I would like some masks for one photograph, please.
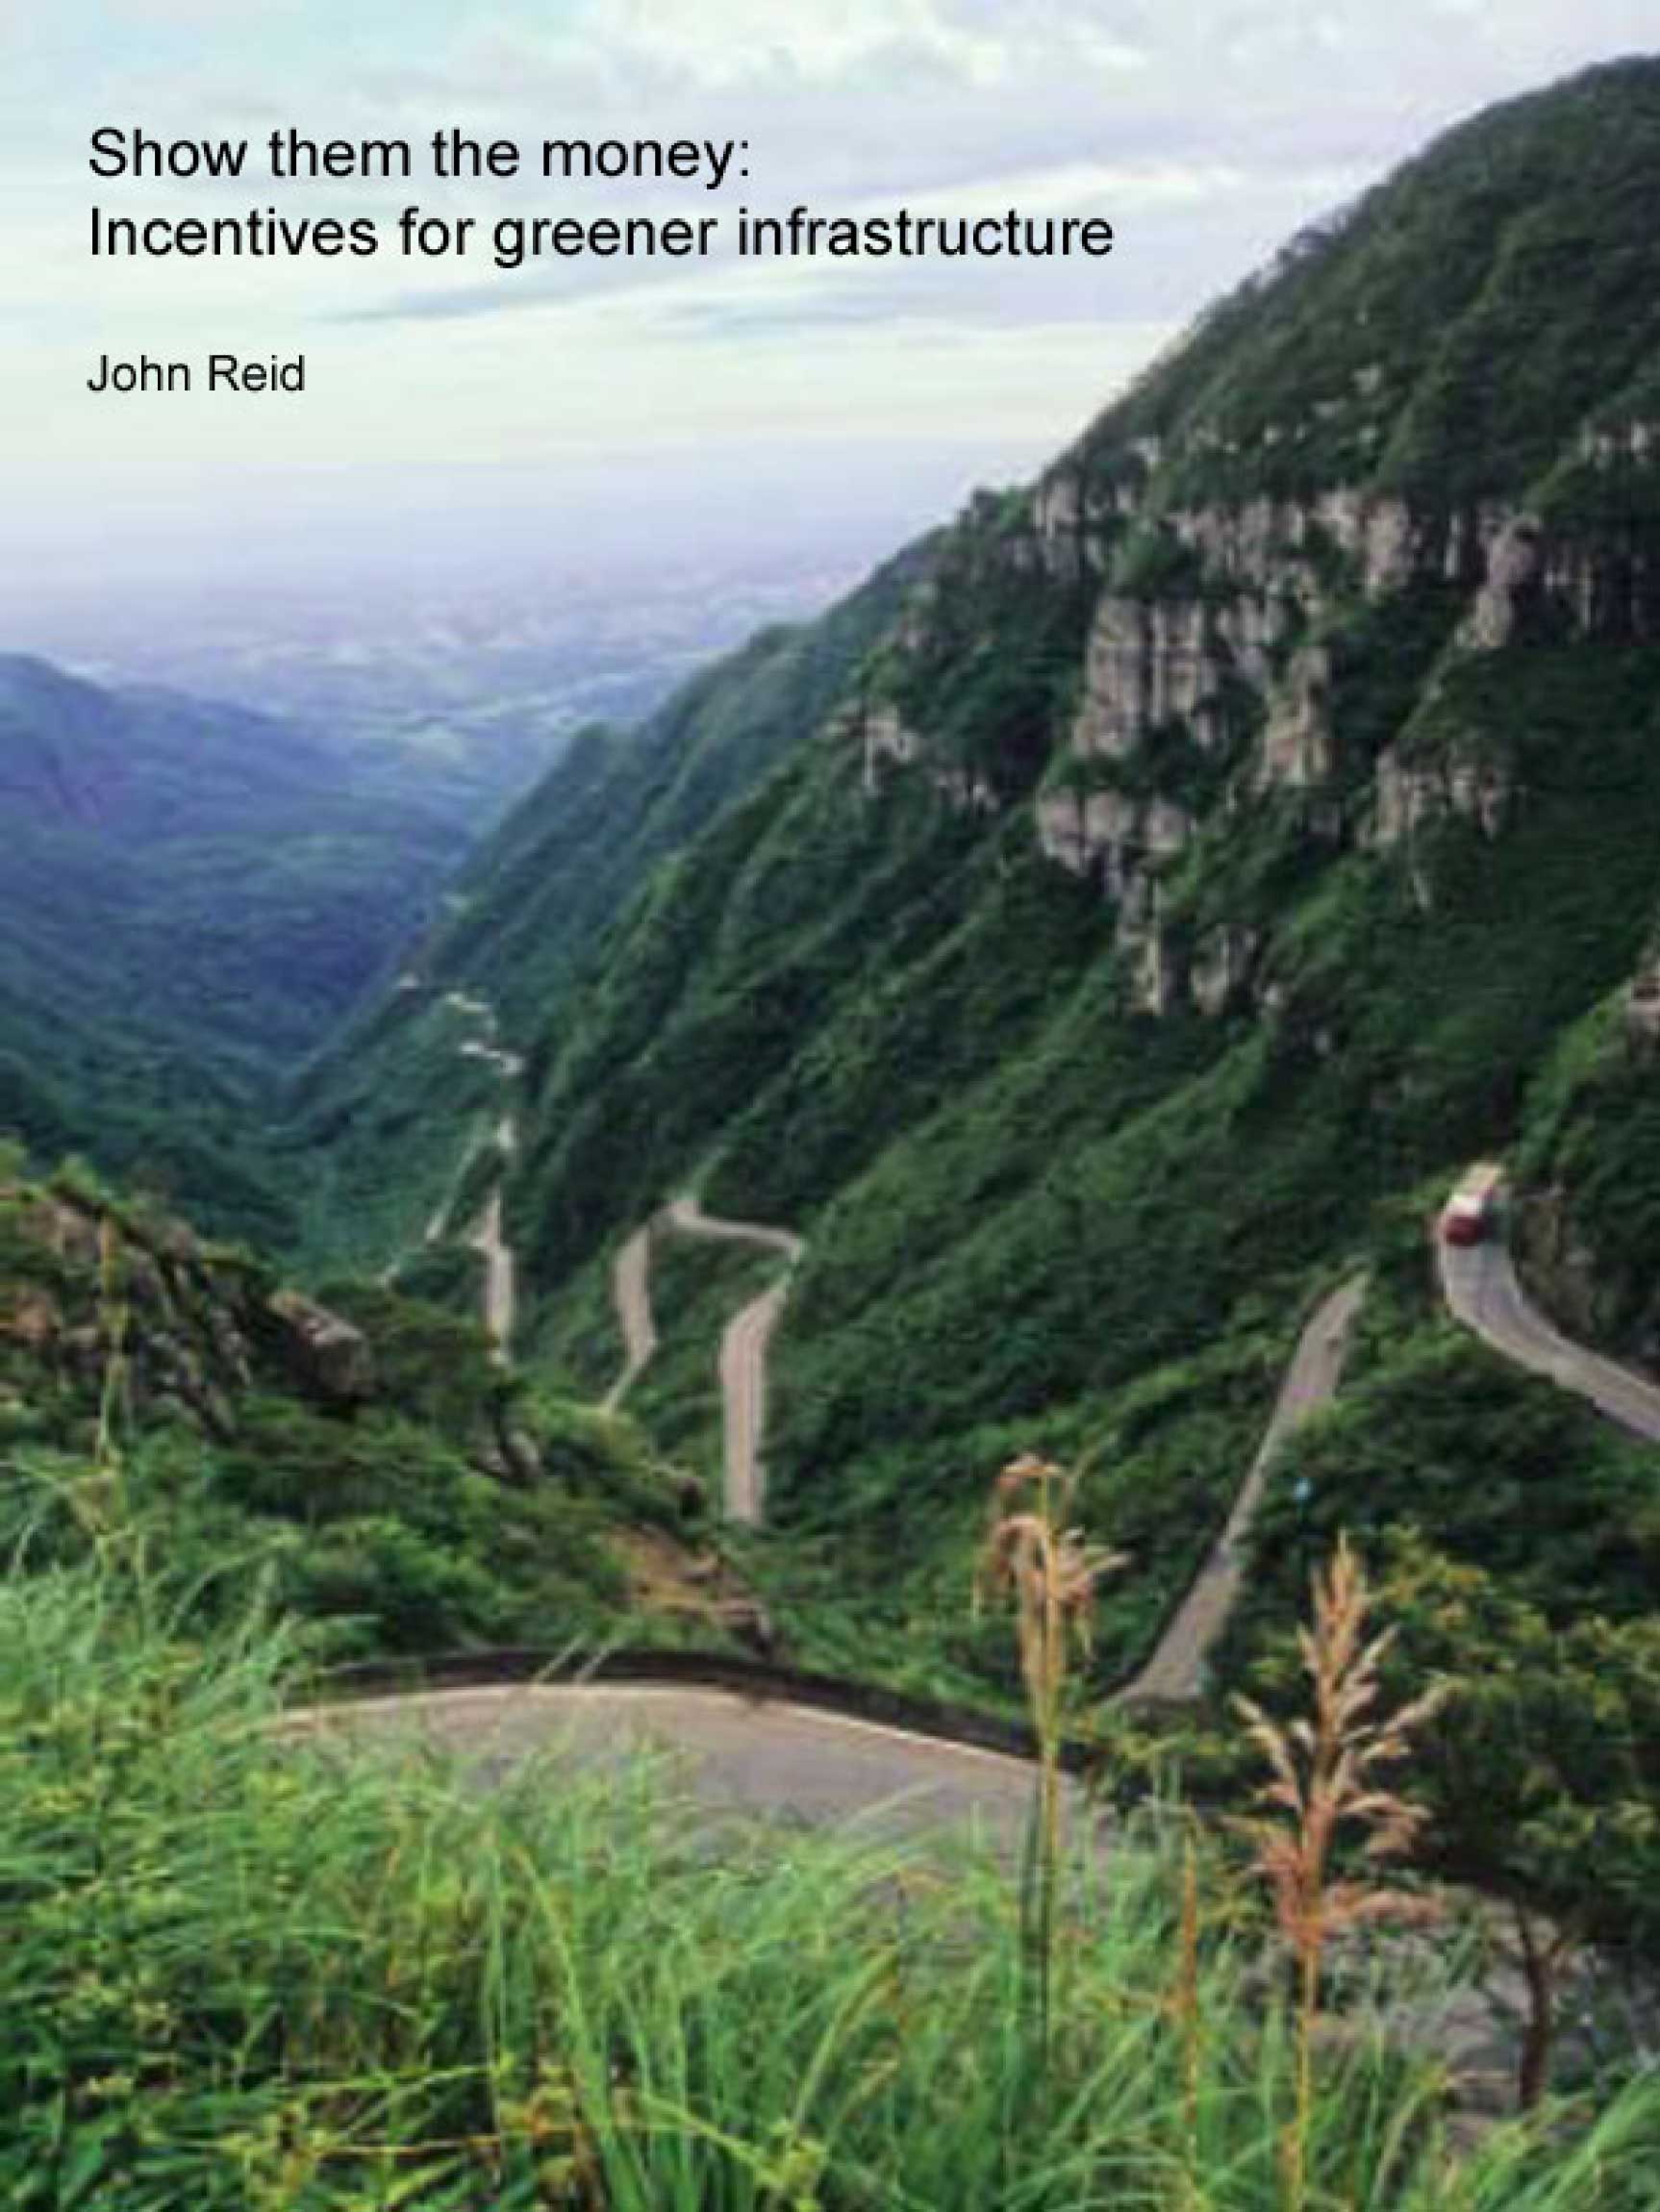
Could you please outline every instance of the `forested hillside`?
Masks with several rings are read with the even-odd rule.
[[[945,1671],[981,1669],[984,1641],[954,1612],[988,1470],[1019,1443],[1089,1456],[1091,1514],[1135,1551],[1141,1576],[1108,1621],[1102,1675],[1128,1665],[1208,1543],[1261,1418],[1269,1380],[1315,1290],[1427,1210],[1467,1159],[1515,1144],[1567,1038],[1635,973],[1654,919],[1660,798],[1660,64],[1633,62],[1497,110],[1460,129],[1226,301],[1028,490],[978,496],[957,523],[804,638],[760,641],[628,742],[591,740],[481,856],[422,972],[492,999],[528,1068],[507,1215],[534,1292],[533,1353],[595,1391],[620,1354],[604,1327],[605,1262],[625,1235],[678,1189],[809,1239],[784,1327],[769,1461],[775,1524],[823,1569],[791,1587],[854,1621],[843,1648],[897,1668],[923,1646]],[[422,1009],[406,993],[317,1084],[312,1132],[360,1175],[364,1134],[413,1111]],[[670,799],[760,698],[767,721],[683,807]],[[1425,1276],[1403,1330],[1436,1330]],[[1473,1557],[1485,1532],[1441,1529]]]
[[[434,910],[440,884],[462,851],[461,826],[411,800],[357,791],[350,756],[312,736],[247,712],[154,692],[112,693],[31,659],[0,657],[0,789],[7,827],[0,848],[0,1125],[22,1134],[44,1160],[71,1148],[178,1190],[218,1223],[274,1245],[293,1241],[295,1219],[261,1173],[258,1124],[268,1099],[254,1096],[338,1025]]]
[[[494,1009],[515,1035],[535,1036],[591,968],[612,924],[643,895],[656,868],[688,847],[726,806],[764,778],[824,716],[895,616],[922,557],[903,554],[813,627],[773,627],[688,685],[636,733],[594,727],[579,735],[554,771],[470,860],[447,901],[444,918],[412,962],[405,985],[340,1038],[298,1086],[289,1147],[314,1192],[307,1240],[313,1252],[352,1260],[384,1259],[414,1239],[449,1184],[466,1122],[494,1098],[493,1086],[459,1057],[453,993],[460,990]]]

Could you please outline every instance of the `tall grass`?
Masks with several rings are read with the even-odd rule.
[[[649,1766],[579,1776],[556,1761],[525,1767],[493,1788],[416,1749],[362,1750],[271,1732],[290,1660],[280,1633],[255,1626],[196,1650],[140,1613],[108,1567],[0,1583],[0,2200],[21,2212],[311,2212],[311,2208],[604,2206],[619,2212],[831,2212],[831,2208],[1278,2212],[1283,2188],[1276,2135],[1295,2074],[1295,2022],[1253,1985],[1254,1960],[1197,1902],[1154,1826],[1101,1848],[1080,1833],[1066,1866],[1060,1937],[1069,1951],[1040,2065],[1034,2060],[1019,1918],[1004,1864],[969,1845],[896,1848],[869,1837],[710,1828]],[[1636,2212],[1656,2203],[1660,2096],[1634,2091],[1593,2122],[1556,2109],[1549,2131],[1514,2126],[1457,2168],[1443,2146],[1430,2074],[1365,2037],[1321,2067],[1307,2146],[1311,2202],[1356,2212]]]

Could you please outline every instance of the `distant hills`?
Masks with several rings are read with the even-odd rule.
[[[358,792],[350,754],[269,717],[154,691],[115,692],[80,681],[37,659],[0,658],[0,1119],[47,1152],[84,1146],[113,1166],[141,1165],[172,1180],[212,1218],[225,1219],[225,1178],[246,1179],[247,1086],[289,1068],[336,1026],[434,910],[438,885],[460,855],[462,829],[415,801]],[[216,1149],[235,1136],[239,1165]],[[195,1156],[202,1141],[215,1147],[210,1163]]]

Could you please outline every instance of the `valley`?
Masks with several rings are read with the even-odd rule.
[[[765,629],[629,731],[589,728],[464,863],[395,979],[362,993],[246,1154],[289,1218],[281,1244],[314,1282],[373,1276],[482,1323],[526,1383],[642,1423],[754,1547],[758,1591],[808,1660],[997,1700],[1008,1670],[957,1610],[989,1471],[1024,1447],[1081,1463],[1082,1505],[1138,1562],[1103,1602],[1094,1670],[1102,1692],[1145,1668],[1186,1594],[1219,1594],[1214,1554],[1307,1317],[1481,1151],[1516,1153],[1524,1271],[1545,1233],[1583,1253],[1572,1218],[1598,1188],[1570,1155],[1609,1087],[1643,1085],[1641,1050],[1609,1018],[1642,973],[1655,917],[1653,449],[1646,432],[1659,339],[1634,197],[1656,127],[1650,73],[1635,64],[1507,108],[1449,138],[1226,301],[1028,487],[982,494],[814,622]],[[1576,239],[1575,283],[1540,290],[1510,249],[1518,222],[1541,242]],[[1403,1338],[1430,1356],[1438,1296],[1426,1269],[1403,1288]],[[1222,1683],[1262,1661],[1250,1609],[1214,1654]],[[1524,344],[1556,373],[1490,394],[1489,364]],[[1261,1461],[1263,1519],[1247,1552],[1284,1542],[1282,1478]],[[1371,1529],[1373,1502],[1343,1482],[1320,1507]],[[1547,1255],[1553,1293],[1597,1303]],[[1618,315],[1597,270],[1623,269]]]
[[[1572,1957],[1654,1970],[1660,1935],[1660,62],[1603,65],[1460,124],[1212,306],[1028,482],[982,490],[811,617],[754,586],[761,628],[719,657],[695,584],[661,579],[631,617],[600,590],[461,649],[449,630],[340,617],[272,658],[271,704],[298,708],[345,667],[338,730],[0,660],[0,1526],[15,1570],[0,1586],[0,1774],[38,1957],[65,1935],[32,1839],[87,1873],[86,2004],[74,2097],[121,2060],[159,2100],[194,2078],[185,2034],[151,2074],[140,2051],[154,1988],[239,2086],[286,2077],[289,2027],[356,1996],[306,2095],[245,2121],[285,2156],[340,2111],[362,2159],[316,2201],[394,2200],[406,2122],[458,2204],[535,2142],[511,2202],[1073,2206],[1130,2174],[1148,2205],[1651,2212],[1656,2114],[1641,2006],[1508,2138],[1464,2079],[1420,2077],[1424,1972],[1466,1973],[1424,1900],[1480,1897],[1525,2002],[1519,2094],[1545,2098]],[[104,1786],[150,1825],[130,1892],[105,1896]],[[176,1971],[202,1897],[227,2061]],[[222,1894],[188,1868],[197,1800],[242,1856]],[[776,2111],[816,2117],[746,2145],[752,2068],[780,2054]],[[963,2162],[928,2119],[981,2100],[997,2159]],[[73,2104],[16,2062],[18,2099],[46,2135]],[[257,689],[265,640],[201,644]],[[1376,1950],[1358,1931],[1400,1908],[1413,1932]]]

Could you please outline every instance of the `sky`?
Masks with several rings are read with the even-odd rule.
[[[209,582],[355,567],[509,564],[530,543],[599,561],[665,544],[868,542],[870,553],[948,510],[976,483],[1018,479],[1064,443],[1209,300],[1463,114],[1591,63],[1660,43],[1660,0],[0,0],[0,191],[8,233],[0,337],[7,403],[0,415],[0,593],[95,597],[136,576]],[[112,214],[395,214],[409,201],[448,215],[707,214],[889,212],[1096,214],[1115,225],[1113,256],[1087,263],[545,263],[509,273],[469,262],[92,261],[86,242],[93,201]],[[444,125],[538,148],[547,137],[746,138],[749,175],[729,185],[438,184],[100,183],[88,172],[89,133],[110,125],[179,139],[294,128],[320,138],[426,138]],[[85,389],[102,355],[201,361],[208,351],[307,357],[306,395],[97,397]]]

